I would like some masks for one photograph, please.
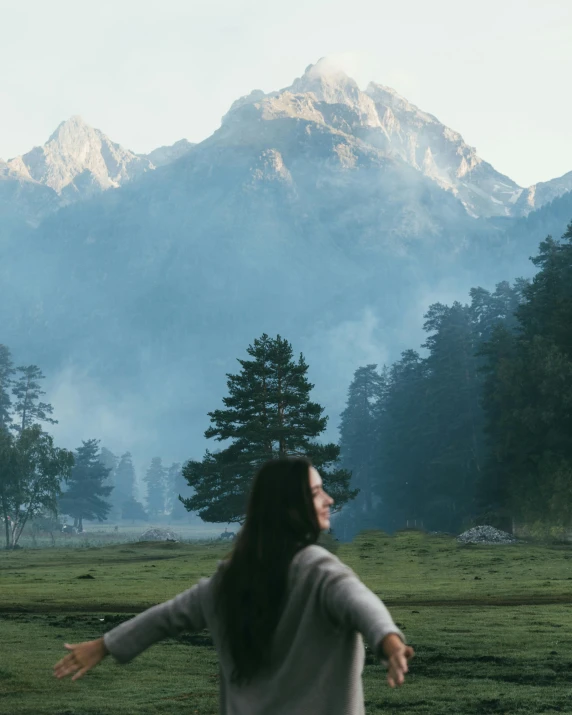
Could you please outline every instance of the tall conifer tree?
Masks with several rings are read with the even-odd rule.
[[[377,456],[377,414],[386,389],[386,380],[376,370],[376,364],[370,364],[355,371],[353,380],[349,388],[346,407],[341,414],[340,431],[340,461],[352,474],[352,486],[360,490],[354,506],[361,511],[366,519],[372,514],[376,500],[375,482],[379,475]]]
[[[20,432],[38,422],[46,422],[57,425],[57,421],[50,417],[53,412],[52,404],[40,402],[40,397],[46,393],[41,389],[39,381],[45,378],[40,368],[34,365],[16,367],[16,370],[21,375],[13,384],[12,392],[17,400],[14,405],[14,410],[18,417],[18,421],[13,427]]]
[[[147,485],[147,511],[151,517],[156,517],[165,512],[165,491],[166,469],[162,466],[162,461],[160,457],[156,457],[152,459],[151,464],[146,472],[145,481]]]
[[[104,485],[111,469],[104,466],[99,459],[99,440],[91,439],[83,442],[76,452],[75,461],[68,483],[68,488],[61,496],[59,500],[59,509],[61,513],[71,515],[74,519],[74,524],[79,531],[83,531],[83,519],[100,521],[105,521],[112,506],[107,500],[114,487]]]
[[[301,354],[296,362],[290,343],[278,335],[275,340],[264,334],[246,349],[251,360],[238,360],[242,370],[237,375],[227,374],[229,395],[223,399],[224,408],[209,413],[212,425],[205,431],[205,436],[221,442],[233,440],[232,444],[218,452],[207,451],[202,462],[191,460],[184,465],[183,473],[190,487],[195,488],[195,495],[183,501],[188,511],[197,511],[203,520],[220,523],[243,522],[247,500],[254,471],[266,460],[283,456],[306,455],[321,472],[325,487],[335,500],[337,509],[357,494],[349,488],[350,473],[338,467],[339,447],[334,444],[320,444],[314,440],[326,429],[327,420],[320,405],[310,400],[310,393],[313,387],[306,377],[308,366]]]
[[[572,223],[559,242],[549,236],[540,244],[538,255],[531,260],[539,269],[532,282],[523,289],[523,299],[516,312],[520,327],[514,336],[499,328],[482,348],[487,359],[484,403],[490,454],[480,496],[486,506],[507,509],[518,520],[565,526],[572,526],[572,411],[569,407],[572,403]]]
[[[126,452],[121,455],[118,465],[115,470],[115,487],[116,493],[115,502],[121,507],[123,502],[135,498],[135,490],[136,476],[134,466],[132,462],[132,456],[130,452]]]

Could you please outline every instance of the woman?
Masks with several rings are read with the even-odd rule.
[[[157,641],[184,631],[210,630],[219,659],[220,669],[220,712],[225,715],[363,715],[364,705],[361,675],[364,663],[363,635],[377,656],[386,658],[388,684],[393,687],[403,684],[408,661],[414,654],[382,602],[337,557],[316,544],[321,530],[330,529],[329,510],[334,500],[325,492],[319,472],[305,458],[285,458],[267,462],[255,476],[248,504],[246,520],[235,541],[230,559],[219,562],[217,572],[169,601],[153,607],[106,633],[101,639],[65,646],[70,652],[53,667],[57,678],[75,673],[72,680],[80,678],[110,653],[121,663],[127,662]]]

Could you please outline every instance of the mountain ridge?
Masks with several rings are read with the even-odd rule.
[[[349,170],[353,162],[351,150],[344,148],[348,137],[353,137],[379,156],[401,160],[454,196],[471,217],[524,216],[572,189],[572,171],[554,179],[523,188],[477,155],[476,150],[465,143],[460,133],[444,125],[433,115],[423,111],[393,89],[371,81],[363,92],[351,77],[322,58],[285,88],[267,93],[257,90],[235,100],[222,119],[220,128],[198,145],[183,139],[170,146],[159,147],[147,154],[136,154],[116,143],[76,115],[58,125],[45,144],[6,162],[12,174],[8,176],[4,168],[3,180],[30,181],[53,189],[60,199],[40,202],[43,211],[29,219],[35,226],[46,213],[78,200],[83,200],[111,188],[119,188],[148,172],[176,161],[202,144],[215,142],[231,127],[240,132],[242,140],[248,141],[249,132],[256,132],[263,122],[275,122],[290,118],[328,127],[329,131],[340,136],[340,149]],[[13,186],[10,194],[18,195]]]
[[[218,405],[225,391],[226,377],[256,336],[282,334],[308,359],[317,399],[333,417],[341,411],[353,370],[364,364],[388,362],[421,343],[423,314],[430,303],[466,299],[469,288],[533,272],[526,263],[546,231],[563,233],[572,196],[570,192],[521,218],[506,216],[503,200],[492,193],[496,176],[483,160],[471,166],[470,151],[461,146],[462,136],[396,100],[397,94],[370,96],[342,77],[322,78],[315,72],[307,80],[314,90],[301,94],[286,89],[266,94],[258,90],[234,102],[216,132],[169,163],[81,201],[71,202],[43,218],[37,228],[13,233],[13,240],[0,241],[0,319],[2,338],[19,361],[39,364],[53,379],[49,394],[57,414],[71,414],[77,440],[98,435],[113,449],[141,449],[146,458],[169,451],[178,461],[201,454],[208,412]],[[473,217],[445,181],[472,200],[498,211],[491,217]],[[6,166],[7,184],[57,193],[24,177],[17,182]],[[111,436],[130,434],[133,442],[117,448]],[[481,182],[483,197],[473,191],[467,178]]]

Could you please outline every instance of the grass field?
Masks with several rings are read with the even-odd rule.
[[[391,538],[378,532],[365,532],[349,544],[342,544],[337,552],[386,603],[417,653],[404,686],[394,691],[387,686],[383,669],[368,655],[364,675],[366,712],[406,715],[460,715],[572,713],[572,545],[529,544],[465,546],[448,537],[429,537],[416,532],[402,532]],[[64,654],[63,643],[96,638],[122,620],[189,587],[200,577],[212,573],[231,545],[214,541],[199,543],[130,543],[99,547],[24,550],[0,553],[0,712],[5,715],[123,715],[218,713],[218,672],[216,656],[207,633],[187,634],[155,645],[132,662],[121,667],[110,658],[80,681],[54,679],[51,666]]]

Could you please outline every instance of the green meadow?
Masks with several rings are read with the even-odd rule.
[[[384,669],[367,653],[363,679],[367,713],[459,715],[572,713],[572,544],[524,543],[509,545],[461,545],[453,537],[429,536],[409,530],[390,537],[380,532],[364,532],[350,544],[340,545],[336,552],[384,602],[416,651],[404,687],[393,690],[386,685]],[[125,666],[109,658],[79,681],[54,679],[51,668],[65,653],[62,644],[97,638],[120,621],[172,596],[213,572],[218,561],[228,553],[230,544],[213,541],[200,543],[129,543],[78,548],[24,549],[0,553],[0,714],[5,715],[122,715],[218,713],[218,663],[208,633],[186,634],[159,643]]]

